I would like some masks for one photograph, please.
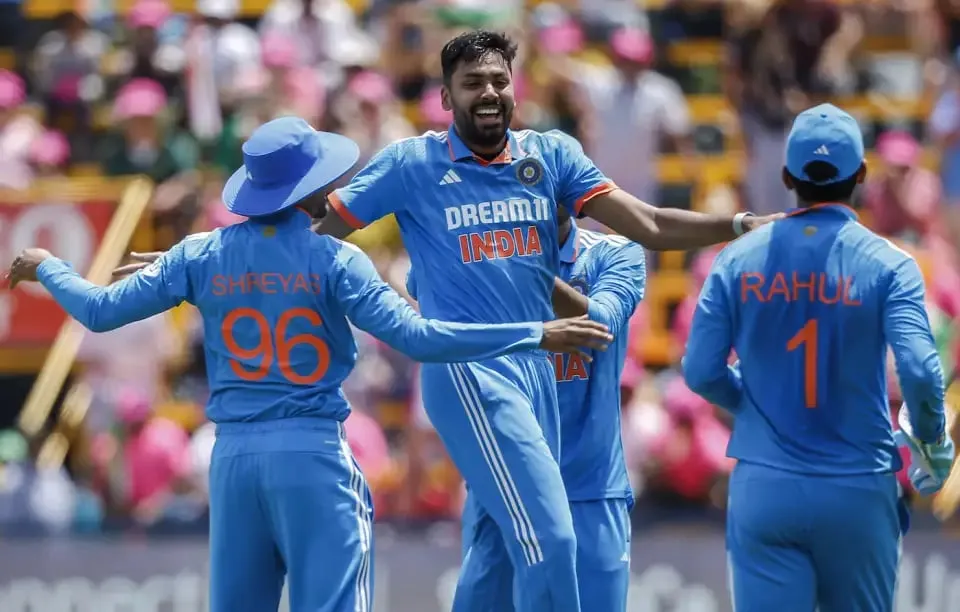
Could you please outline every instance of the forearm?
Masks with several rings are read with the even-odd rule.
[[[922,443],[935,443],[941,436],[945,426],[944,410],[945,382],[939,355],[926,313],[922,293],[917,292],[911,299],[898,299],[889,307],[885,327],[885,332],[892,351],[903,398],[909,408],[913,433]]]
[[[96,332],[108,331],[124,324],[124,322],[118,322],[120,313],[109,305],[104,309],[103,304],[109,304],[107,289],[96,285],[84,279],[65,262],[58,259],[48,259],[41,264],[37,271],[38,280],[50,293],[53,298],[67,313],[71,317],[90,330]]]
[[[930,444],[937,442],[943,434],[945,424],[944,401],[945,394],[944,377],[939,357],[934,347],[916,346],[921,353],[909,356],[901,355],[896,357],[897,369],[903,399],[910,409],[911,426],[915,437],[922,442]],[[925,352],[925,357],[919,357]]]
[[[461,362],[478,361],[516,352],[537,349],[542,341],[543,323],[522,323],[495,325],[455,323],[431,320],[416,316],[404,326],[402,334],[396,338],[397,344],[387,340],[395,348],[419,362]]]
[[[738,236],[734,231],[733,216],[701,213],[673,208],[657,208],[654,216],[656,240],[654,244],[644,245],[654,250],[690,250],[709,246],[734,240]]]
[[[652,250],[690,250],[730,241],[738,237],[734,230],[733,216],[701,213],[671,208],[656,208],[621,190],[617,189],[607,194],[597,196],[584,203],[582,213],[600,222],[632,241]]]
[[[742,378],[738,368],[722,362],[709,363],[696,359],[691,359],[689,355],[682,360],[682,368],[685,381],[691,390],[711,403],[733,414],[738,411],[743,396]]]
[[[552,296],[552,302],[556,318],[569,318],[576,317],[588,314],[589,308],[589,299],[559,278],[555,278]]]
[[[45,260],[37,269],[37,279],[48,290],[55,301],[73,318],[89,330],[96,332],[106,332],[164,311],[165,307],[153,300],[137,299],[136,292],[138,278],[133,276],[107,287],[98,286],[81,277],[64,261],[54,258]]]
[[[356,230],[343,218],[337,209],[329,203],[326,207],[326,212],[323,217],[314,221],[311,228],[314,233],[321,235],[329,235],[339,239],[344,240]]]

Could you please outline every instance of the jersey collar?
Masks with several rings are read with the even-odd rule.
[[[559,252],[561,261],[565,263],[575,263],[580,249],[580,239],[579,230],[574,220],[571,219],[572,227],[567,239],[561,247]]]
[[[469,149],[456,132],[455,126],[451,124],[448,130],[448,146],[451,160],[454,161],[474,160],[478,163],[484,166],[494,164],[509,164],[516,159],[524,157],[524,153],[519,144],[512,130],[507,130],[507,145],[498,157],[491,161],[488,161],[478,157]]]
[[[834,214],[838,214],[844,216],[853,221],[859,221],[859,217],[856,211],[846,204],[838,203],[823,203],[816,204],[806,208],[795,208],[787,211],[787,216],[797,216],[807,214],[814,211],[828,211]]]
[[[249,219],[252,223],[283,228],[307,228],[311,226],[313,219],[309,212],[300,206],[295,206],[276,215],[260,218],[253,217]]]

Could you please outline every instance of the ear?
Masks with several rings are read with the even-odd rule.
[[[782,181],[784,185],[788,191],[793,191],[794,187],[793,180],[786,167],[783,167],[782,172]]]
[[[867,166],[866,162],[863,162],[856,175],[856,184],[864,184],[867,174]]]
[[[445,84],[441,86],[441,98],[442,108],[446,111],[452,111],[453,109],[450,92],[448,88]]]

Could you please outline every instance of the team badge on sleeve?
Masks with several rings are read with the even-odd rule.
[[[543,167],[538,160],[532,158],[528,158],[521,161],[517,166],[517,179],[525,186],[534,186],[542,180],[543,174]]]
[[[585,278],[578,276],[577,277],[573,277],[567,281],[570,287],[574,289],[582,295],[588,295],[588,286]]]

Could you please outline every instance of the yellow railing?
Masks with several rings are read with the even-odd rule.
[[[69,318],[60,329],[20,414],[19,427],[28,438],[34,438],[40,434],[45,425],[76,358],[83,335],[83,327]],[[87,279],[96,284],[109,284],[112,271],[122,259],[152,196],[153,186],[147,179],[136,178],[127,186],[87,274]],[[90,391],[84,386],[76,386],[68,390],[58,424],[41,449],[39,460],[46,464],[59,464],[65,456],[69,443],[69,436],[82,421],[90,402]]]

